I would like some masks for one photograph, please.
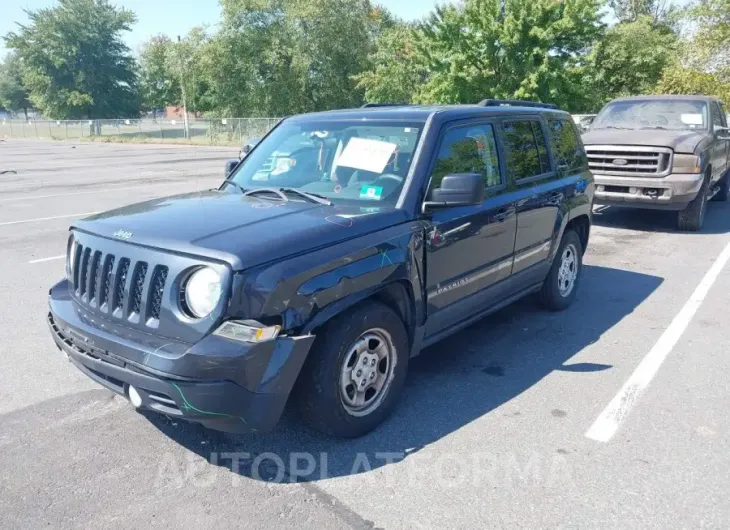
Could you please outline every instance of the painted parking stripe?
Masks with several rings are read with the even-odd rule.
[[[54,260],[61,259],[66,257],[65,253],[64,255],[55,256],[51,257],[38,259],[29,261],[28,263],[31,264],[40,263]]]
[[[27,223],[66,218],[75,217],[81,217],[93,215],[100,212],[85,212],[87,213],[68,214],[66,215],[38,218],[6,222],[0,223],[0,226],[6,226]]]
[[[675,317],[654,346],[641,362],[627,381],[585,434],[588,438],[601,442],[607,442],[612,438],[637,402],[640,395],[648,386],[655,375],[686,329],[722,270],[730,258],[730,243],[728,243],[694,291],[689,299]]]

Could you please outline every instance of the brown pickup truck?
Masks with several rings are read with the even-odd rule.
[[[677,211],[679,230],[697,231],[702,227],[708,200],[727,201],[730,182],[729,169],[730,131],[727,126],[725,109],[721,100],[706,96],[684,96],[653,95],[617,99],[607,104],[600,112],[582,138],[596,185],[595,204],[602,204]]]

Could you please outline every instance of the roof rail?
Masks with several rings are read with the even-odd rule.
[[[367,103],[361,106],[361,108],[387,107],[414,106],[409,104],[391,103]]]
[[[486,99],[485,99],[477,105],[486,107],[493,106],[512,106],[533,107],[555,109],[559,108],[554,104],[537,102],[533,101],[515,100]]]

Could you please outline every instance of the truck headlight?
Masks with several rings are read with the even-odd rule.
[[[73,280],[73,270],[75,258],[76,251],[78,244],[74,237],[70,236],[67,247],[66,266],[66,275],[68,280]]]
[[[685,154],[674,154],[673,163],[672,173],[681,173],[698,174],[702,173],[702,160],[700,156]]]
[[[191,315],[197,318],[203,318],[211,314],[220,300],[222,289],[220,275],[213,269],[209,267],[204,267],[197,270],[190,275],[185,283],[184,294],[184,302]]]

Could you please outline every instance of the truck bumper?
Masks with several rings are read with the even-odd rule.
[[[670,174],[665,177],[643,177],[611,176],[593,172],[596,188],[594,203],[602,205],[613,205],[635,207],[651,209],[682,210],[695,198],[701,187],[704,175],[700,174]]]
[[[311,335],[300,337],[281,337],[275,340],[255,344],[237,342],[213,335],[208,335],[195,344],[185,344],[124,329],[95,315],[89,315],[70,298],[68,281],[64,280],[50,289],[48,323],[53,339],[58,347],[77,368],[96,382],[118,394],[129,397],[131,385],[141,398],[140,408],[199,423],[216,430],[231,432],[264,432],[272,429],[278,421],[297,377],[315,337]]]

